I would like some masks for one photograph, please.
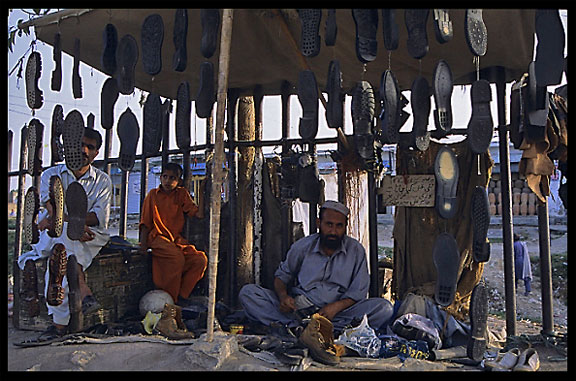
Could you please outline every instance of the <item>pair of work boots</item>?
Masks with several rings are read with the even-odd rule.
[[[160,318],[155,327],[155,331],[172,340],[177,340],[190,338],[194,338],[194,334],[188,331],[182,319],[182,307],[172,304],[166,303],[162,312],[161,318]]]

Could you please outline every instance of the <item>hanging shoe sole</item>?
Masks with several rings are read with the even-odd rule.
[[[143,108],[143,123],[144,127],[143,136],[143,154],[147,156],[156,155],[159,151],[162,138],[162,106],[160,96],[156,94],[150,93],[148,96]]]
[[[327,124],[331,128],[343,128],[343,116],[344,96],[342,92],[342,74],[340,68],[340,64],[338,60],[332,60],[329,65],[327,80],[327,86],[326,91],[328,95],[327,107],[325,112]]]
[[[473,229],[473,243],[472,247],[473,251],[473,257],[475,262],[487,262],[489,259],[490,251],[486,240],[490,222],[489,202],[486,190],[482,187],[476,186],[472,195],[471,205],[472,207],[471,214]]]
[[[364,64],[374,61],[376,59],[377,51],[377,40],[376,36],[378,25],[378,13],[376,9],[352,9],[352,15],[355,23],[356,39],[356,53],[358,60]]]
[[[337,36],[337,31],[338,31],[336,19],[336,9],[327,9],[327,16],[325,28],[325,42],[326,46],[334,46],[336,42]]]
[[[67,228],[67,237],[71,240],[80,240],[84,233],[88,204],[86,193],[83,186],[79,183],[75,181],[69,185],[66,191],[65,200],[68,219]]]
[[[42,156],[43,136],[44,126],[38,119],[34,118],[30,122],[28,126],[26,139],[27,151],[27,173],[33,176],[40,175],[42,168]]]
[[[535,64],[536,80],[538,86],[547,86],[560,84],[564,67],[565,33],[559,13],[559,9],[537,9],[535,16],[535,29],[537,40]]]
[[[453,236],[447,233],[441,233],[436,239],[433,251],[433,259],[437,274],[437,278],[435,290],[435,301],[441,306],[448,306],[453,302],[457,285],[457,281],[460,258],[457,243]]]
[[[73,96],[75,99],[79,99],[83,97],[82,82],[80,75],[80,39],[75,39],[74,48],[73,65],[72,78]]]
[[[317,134],[318,128],[318,91],[316,79],[313,71],[306,70],[299,73],[298,90],[298,99],[302,108],[302,116],[299,121],[299,133],[303,140],[313,141]]]
[[[63,232],[64,200],[64,191],[62,182],[59,176],[51,176],[49,184],[49,201],[52,206],[52,215],[51,222],[50,226],[48,230],[48,235],[54,238],[61,236]]]
[[[453,36],[453,28],[452,23],[449,16],[449,9],[433,9],[434,17],[434,27],[436,39],[439,43],[443,44],[451,40]]]
[[[220,13],[218,9],[201,9],[201,18],[202,32],[200,48],[202,55],[206,58],[211,58],[214,54],[218,45],[218,38],[220,26]]]
[[[115,104],[119,97],[119,93],[117,81],[115,78],[108,78],[104,83],[101,92],[101,100],[100,104],[101,116],[101,124],[102,128],[107,130],[112,128],[114,124],[114,112]]]
[[[79,170],[83,166],[84,158],[82,147],[82,138],[84,134],[84,129],[85,127],[83,118],[81,113],[76,110],[72,110],[66,117],[64,121],[64,126],[62,134],[64,149],[65,162],[68,168],[73,171]]]
[[[399,37],[398,26],[396,20],[396,9],[382,9],[382,21],[383,29],[384,45],[387,50],[392,51],[397,49],[399,44]]]
[[[301,24],[301,43],[300,48],[303,55],[307,57],[314,57],[318,55],[321,47],[320,41],[319,30],[322,14],[322,9],[297,9]]]
[[[180,149],[187,149],[190,145],[191,112],[190,88],[189,84],[186,80],[179,85],[177,94],[176,113],[176,143]]]
[[[63,107],[58,104],[53,108],[51,127],[51,138],[50,142],[51,152],[51,159],[52,163],[56,163],[64,161],[64,148],[61,139],[62,132],[64,128],[64,120]]]
[[[116,72],[117,67],[116,60],[116,55],[118,44],[118,36],[116,27],[110,23],[105,26],[102,36],[103,44],[103,49],[101,59],[102,69],[104,73],[110,76],[114,76]]]
[[[39,196],[37,190],[33,185],[27,191],[25,195],[24,202],[24,216],[23,223],[24,237],[26,241],[31,244],[36,244],[39,240],[39,232],[37,222],[37,217],[39,209]]]
[[[444,136],[451,130],[453,121],[452,115],[451,100],[453,89],[453,80],[451,71],[449,65],[444,60],[440,60],[436,65],[433,76],[433,93],[435,102],[434,119],[437,131],[444,135]]]
[[[47,303],[52,306],[57,306],[62,304],[65,295],[65,291],[62,285],[63,278],[66,274],[67,264],[67,254],[64,244],[58,243],[53,246],[51,254],[49,258],[48,269],[49,273],[48,288],[46,298]]]
[[[196,113],[199,118],[207,118],[211,116],[214,104],[216,100],[214,81],[214,67],[213,63],[209,61],[204,61],[200,67],[200,81],[198,90],[195,101],[196,105]]]
[[[147,16],[142,25],[141,32],[142,63],[145,72],[153,77],[162,71],[162,47],[164,36],[164,26],[162,17],[156,13],[151,15]]]
[[[472,53],[476,56],[482,56],[486,54],[487,48],[487,29],[483,20],[482,9],[466,9],[465,14],[465,35],[467,43]]]
[[[128,171],[132,170],[135,161],[137,144],[140,136],[140,130],[136,116],[133,113],[130,108],[127,108],[119,118],[117,132],[120,142],[120,148],[118,164],[120,169],[124,171]]]
[[[382,121],[381,126],[381,134],[384,141],[381,143],[388,144],[397,144],[399,140],[399,129],[400,107],[400,92],[396,78],[392,71],[386,70],[383,74],[381,79],[380,94],[380,98],[382,101],[382,111],[380,117]]]
[[[61,60],[62,56],[61,43],[61,33],[56,33],[54,37],[53,54],[53,59],[55,66],[52,72],[51,81],[51,91],[60,91],[62,83],[62,67]]]
[[[483,357],[486,347],[485,333],[487,326],[488,304],[488,292],[483,281],[480,281],[474,288],[471,295],[469,312],[470,318],[470,334],[467,346],[467,354],[470,359],[477,361],[481,361]]]
[[[431,106],[430,93],[429,85],[426,79],[422,76],[418,76],[413,82],[411,90],[411,100],[413,115],[413,123],[411,135],[413,148],[423,152],[428,149],[430,141],[430,132],[428,132],[428,125]]]
[[[408,52],[414,59],[421,59],[426,55],[429,49],[426,26],[429,13],[429,9],[405,9],[405,22],[408,34],[407,45]]]
[[[187,9],[177,9],[175,12],[174,22],[173,39],[175,50],[173,57],[173,68],[175,71],[182,72],[186,69],[187,63],[187,43],[188,21]]]
[[[485,153],[488,149],[493,137],[493,124],[490,106],[492,95],[489,82],[485,80],[480,80],[472,83],[471,92],[472,113],[471,118],[468,124],[467,131],[469,147],[473,153],[480,154]]]
[[[126,34],[120,40],[117,51],[117,79],[118,89],[121,94],[128,95],[132,94],[134,92],[135,82],[135,69],[139,54],[138,46],[136,41],[133,36]]]
[[[435,161],[434,170],[436,181],[436,185],[435,206],[438,213],[442,218],[449,219],[454,217],[458,208],[457,190],[459,175],[459,168],[457,159],[452,150],[446,147],[441,147],[438,152]]]
[[[41,74],[42,67],[41,56],[39,52],[35,51],[30,54],[30,55],[27,61],[25,72],[25,78],[27,101],[28,107],[32,109],[40,109],[43,105],[43,92],[39,89],[38,84]]]
[[[358,153],[363,159],[371,159],[374,155],[374,135],[373,128],[375,108],[375,99],[373,89],[369,82],[365,81],[361,81],[356,84],[353,90],[351,108],[355,146]]]

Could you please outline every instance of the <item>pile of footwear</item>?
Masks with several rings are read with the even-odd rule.
[[[521,351],[517,348],[514,348],[502,354],[500,354],[492,360],[484,360],[483,365],[484,368],[489,371],[513,371],[530,372],[537,371],[540,366],[540,361],[538,353],[534,348],[529,348],[525,350]]]

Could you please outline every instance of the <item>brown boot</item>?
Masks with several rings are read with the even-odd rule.
[[[160,334],[170,339],[176,340],[190,338],[194,338],[194,334],[187,331],[181,317],[181,307],[166,303],[162,312],[162,315],[155,328]]]
[[[68,261],[66,250],[64,245],[60,243],[56,243],[52,249],[52,253],[49,259],[49,282],[46,300],[49,305],[56,306],[60,305],[64,298],[64,289],[62,286],[62,281],[65,274],[66,276],[67,266],[67,259]]]
[[[35,264],[33,260],[28,260],[30,261],[26,261],[23,272],[22,291],[21,293],[23,301],[28,305],[28,312],[31,317],[39,315],[40,311],[39,308],[38,287],[37,272]]]
[[[334,347],[333,332],[333,325],[328,319],[318,314],[314,314],[311,319],[310,322],[301,334],[299,339],[300,343],[308,348],[313,359],[321,363],[328,365],[336,365],[340,363],[340,358],[336,353],[336,348]]]

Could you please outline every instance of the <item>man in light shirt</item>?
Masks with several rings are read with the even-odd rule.
[[[38,216],[40,236],[38,243],[32,245],[32,250],[21,255],[18,259],[18,266],[24,271],[27,262],[53,255],[55,245],[64,246],[67,257],[74,255],[78,263],[79,289],[83,306],[83,312],[87,313],[92,308],[98,305],[85,281],[84,273],[100,250],[109,241],[109,236],[106,232],[109,220],[112,189],[112,183],[108,174],[94,167],[92,163],[98,154],[102,143],[102,138],[99,132],[90,128],[84,128],[84,134],[82,138],[82,148],[83,160],[81,169],[72,171],[63,163],[47,169],[42,173],[40,188],[40,205],[46,207],[45,211]],[[65,195],[69,185],[74,182],[78,182],[85,190],[87,201],[87,211],[83,234],[79,240],[70,240],[66,233],[68,225],[66,209],[64,213],[63,233],[58,237],[52,237],[47,233],[51,225],[52,212],[50,202],[50,180],[52,176],[58,176],[61,180]],[[49,315],[52,315],[54,325],[38,338],[48,339],[65,334],[70,320],[70,313],[68,299],[68,281],[65,275],[61,285],[64,290],[64,296],[62,302],[58,305],[47,305]],[[48,301],[49,273],[49,267],[47,265],[45,293]],[[67,200],[68,203],[75,200]]]

